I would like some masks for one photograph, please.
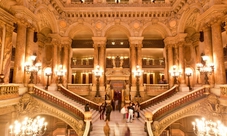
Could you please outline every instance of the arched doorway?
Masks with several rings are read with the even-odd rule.
[[[112,98],[114,102],[114,106],[113,109],[116,110],[120,110],[122,105],[123,100],[124,102],[123,90],[125,87],[125,81],[121,80],[112,80],[114,81],[110,81],[110,85],[112,89],[113,98]]]

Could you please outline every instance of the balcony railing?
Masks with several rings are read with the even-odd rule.
[[[15,98],[19,96],[19,85],[13,84],[3,84],[5,85],[0,85],[0,100],[8,99]]]

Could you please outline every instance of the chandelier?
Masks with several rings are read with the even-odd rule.
[[[198,136],[227,136],[227,127],[223,125],[220,121],[214,122],[210,120],[207,120],[204,118],[200,119],[196,119],[195,122],[192,122],[193,128],[194,133]]]
[[[20,122],[16,120],[13,125],[10,125],[10,134],[13,134],[15,136],[42,136],[45,132],[47,128],[46,129],[47,123],[46,121],[45,123],[45,118],[40,118],[42,117],[38,116],[34,119],[32,119],[27,117],[21,122]]]

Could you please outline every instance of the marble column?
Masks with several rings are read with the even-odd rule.
[[[27,27],[26,39],[26,43],[25,56],[25,62],[30,62],[28,63],[32,64],[31,55],[33,55],[34,52],[35,54],[34,48],[34,44],[33,40],[34,36],[34,29],[31,27]],[[28,83],[30,79],[29,80],[31,73],[29,73],[25,72],[25,76],[23,77],[25,77],[24,82],[26,84]]]
[[[73,62],[72,63],[73,53],[71,46],[69,49],[69,56],[70,60],[68,64],[68,78],[67,76],[68,80],[67,79],[68,83],[72,83],[72,78],[73,72],[71,66]],[[75,73],[74,75],[74,79],[73,80],[75,84],[76,75]]]
[[[221,21],[218,21],[212,24],[212,37],[213,53],[213,58],[215,69],[214,68],[215,81],[215,85],[225,84],[226,82],[225,68],[224,61],[223,45],[222,43],[221,26]]]
[[[55,84],[56,86],[57,80],[57,74],[56,76],[55,72],[58,68],[58,57],[60,56],[57,56],[58,50],[59,45],[60,47],[60,43],[59,39],[57,39],[53,38],[52,41],[52,48],[53,46],[52,50],[53,48],[52,52],[53,50],[52,59],[52,63],[51,67],[52,71],[51,80],[51,84]]]
[[[63,85],[66,86],[68,82],[67,80],[69,75],[69,61],[70,61],[72,60],[68,58],[71,58],[69,57],[71,45],[72,43],[72,39],[69,38],[69,37],[65,37],[61,40],[64,40],[62,41],[63,51],[63,61],[62,63],[63,67],[66,71],[65,75],[63,77]]]
[[[185,69],[184,58],[184,54],[183,50],[184,46],[184,42],[180,42],[178,43],[179,51],[179,67],[178,65],[179,69],[180,71],[181,69],[182,74],[181,72],[180,79],[180,84],[182,85],[186,84],[185,81]]]
[[[37,56],[37,61],[41,63],[42,65],[42,67],[40,71],[39,70],[37,77],[38,75],[37,80],[37,84],[42,84],[44,85],[45,84],[44,80],[45,82],[45,77],[44,73],[45,75],[44,71],[45,65],[43,60],[45,52],[45,47],[44,49],[46,37],[44,37],[46,36],[40,33],[39,33],[37,34],[38,38],[37,45],[38,43]]]
[[[209,57],[209,61],[208,59],[206,63],[208,63],[206,64],[213,63],[213,57],[212,46],[212,42],[211,27],[209,26],[207,26],[203,28],[204,36],[204,46],[205,44],[204,48],[205,46],[204,51],[205,55]],[[213,76],[209,76],[209,82],[211,87],[215,86],[214,85],[214,78]],[[204,83],[204,79],[201,79],[203,83]],[[199,76],[203,78],[205,76]],[[201,55],[200,53],[200,57],[201,59]]]
[[[164,39],[164,42],[167,49],[167,55],[168,53],[166,64],[167,62],[168,70],[171,71],[173,64],[173,47],[175,44],[175,39],[172,37],[168,37]],[[168,77],[168,81],[167,81],[169,84],[171,88],[174,84],[174,81],[169,72]]]
[[[3,73],[5,77],[4,78],[4,83],[9,83],[9,79],[10,73],[11,64],[12,48],[12,40],[13,28],[14,30],[13,26],[7,24],[6,26],[4,47],[3,62],[2,67],[3,65],[2,69],[2,73]]]
[[[99,69],[103,72],[101,77],[99,79],[99,88],[101,97],[104,97],[105,93],[105,75],[106,59],[106,39],[107,41],[106,37],[92,37],[92,39],[94,43],[93,48],[94,46],[94,69],[96,69],[96,66],[99,65]],[[95,84],[93,84],[93,89],[91,90],[96,90],[96,86],[97,82],[96,83],[96,78],[97,77],[93,76],[93,80]]]
[[[193,60],[194,64],[191,64],[191,67],[194,69],[192,69],[194,73],[193,74],[193,80],[191,85],[193,86],[195,83],[195,86],[200,86],[201,82],[200,75],[199,71],[197,69],[196,64],[201,62],[200,58],[201,58],[199,46],[200,38],[200,33],[198,32],[199,33],[195,33],[192,37],[192,44],[191,48]]]
[[[15,56],[14,65],[13,82],[13,83],[17,83],[22,84],[24,81],[24,69],[23,65],[25,62],[25,55],[26,39],[26,25],[24,23],[20,22],[18,23],[17,24],[17,30],[16,47]]]
[[[137,64],[140,68],[142,71],[142,48],[143,44],[142,46],[142,40],[140,45],[139,43],[137,46]],[[140,88],[143,87],[143,72],[139,80],[140,84]],[[142,90],[141,88],[140,90]]]

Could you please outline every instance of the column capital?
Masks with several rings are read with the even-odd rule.
[[[165,46],[167,46],[167,47],[171,45],[171,46],[176,44],[175,38],[173,37],[166,37],[164,40]]]
[[[144,37],[129,37],[129,39],[130,45],[134,44],[135,45],[142,45],[142,40],[143,42]]]
[[[92,37],[93,43],[94,41],[93,47],[97,46],[98,47],[105,47],[106,46],[107,38],[105,37]]]
[[[61,37],[61,43],[64,44],[71,45],[72,41],[72,39],[68,37]]]
[[[175,36],[175,40],[178,42],[185,42],[185,39],[187,35],[187,33],[180,33]]]

